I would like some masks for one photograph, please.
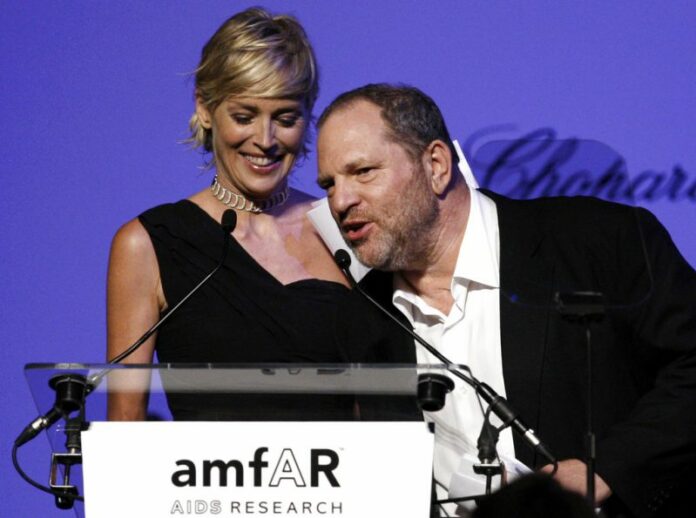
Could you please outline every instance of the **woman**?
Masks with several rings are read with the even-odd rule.
[[[308,195],[288,187],[288,176],[297,158],[305,154],[312,109],[318,93],[317,69],[313,52],[301,25],[291,16],[273,16],[261,9],[253,7],[228,19],[205,45],[195,77],[195,111],[190,122],[193,143],[211,154],[216,176],[211,187],[177,203],[157,206],[124,225],[117,233],[112,244],[108,281],[108,356],[110,360],[122,352],[208,273],[221,258],[224,233],[220,224],[223,212],[232,207],[238,215],[225,265],[204,288],[182,306],[155,335],[125,361],[129,363],[151,363],[156,349],[160,363],[235,363],[346,362],[342,340],[336,338],[336,310],[350,296],[344,278],[305,215],[312,200]],[[137,420],[145,418],[147,399],[146,393],[110,396],[109,419]],[[198,403],[169,395],[170,409],[180,419],[215,418],[220,408],[200,410]]]

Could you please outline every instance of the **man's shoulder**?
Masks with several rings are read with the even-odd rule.
[[[542,211],[545,210],[552,210],[560,212],[583,210],[597,211],[608,214],[621,214],[632,209],[637,208],[629,205],[589,196],[565,196],[543,197],[528,199],[519,199],[511,198],[495,192],[484,189],[479,189],[479,192],[493,200],[498,206],[502,206],[506,208],[511,208]]]
[[[628,218],[634,220],[636,212],[643,214],[650,214],[644,209],[615,202],[587,196],[543,197],[531,199],[514,199],[481,188],[480,192],[495,202],[500,219],[518,224],[528,222],[538,225],[555,227],[567,224],[576,227],[580,226],[597,229],[598,225],[606,225],[614,222],[619,225],[625,224]]]

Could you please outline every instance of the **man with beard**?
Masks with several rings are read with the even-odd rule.
[[[514,201],[489,192],[470,190],[453,165],[453,147],[440,110],[430,98],[415,88],[380,84],[365,86],[341,95],[325,110],[318,122],[318,183],[327,193],[330,207],[345,240],[365,265],[392,273],[391,301],[418,333],[452,361],[470,366],[476,377],[507,398],[561,459],[555,477],[566,489],[585,493],[584,434],[586,428],[585,329],[552,309],[554,293],[574,291],[603,292],[607,316],[592,327],[594,430],[597,436],[596,500],[619,514],[681,516],[684,488],[693,480],[696,451],[696,274],[680,255],[662,226],[646,211],[589,198],[566,198]],[[474,391],[458,382],[443,411],[425,416],[436,423],[435,479],[445,490],[462,454],[473,449],[484,419]],[[505,429],[498,444],[498,452],[546,470],[545,462]],[[412,360],[431,364],[437,361],[419,348],[414,350]]]

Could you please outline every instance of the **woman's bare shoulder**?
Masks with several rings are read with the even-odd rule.
[[[147,231],[141,222],[136,218],[126,223],[118,230],[113,238],[109,262],[108,285],[108,295],[122,305],[129,304],[141,297],[157,300],[160,307],[164,308],[165,304],[159,280],[159,269],[154,246]]]
[[[137,257],[150,257],[154,250],[150,237],[145,228],[138,218],[134,218],[120,227],[114,236],[112,243],[112,253],[122,253]]]

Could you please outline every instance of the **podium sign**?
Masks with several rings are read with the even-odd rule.
[[[433,437],[423,422],[316,422],[95,422],[82,434],[86,512],[87,518],[202,516],[299,516],[316,515],[361,518],[372,516],[428,516],[430,507]]]
[[[398,516],[428,516],[430,510],[433,440],[417,404],[418,372],[447,373],[442,366],[379,364],[263,364],[259,365],[185,364],[128,365],[30,364],[24,370],[41,416],[56,408],[68,408],[62,398],[73,395],[70,390],[54,391],[60,380],[84,380],[86,397],[79,401],[70,399],[72,411],[46,431],[54,452],[81,457],[82,464],[63,464],[63,456],[55,456],[54,479],[84,497],[85,504],[76,501],[73,511],[78,518],[150,518],[180,516],[330,516],[353,517]],[[108,422],[107,409],[111,401],[149,401],[144,422]]]

